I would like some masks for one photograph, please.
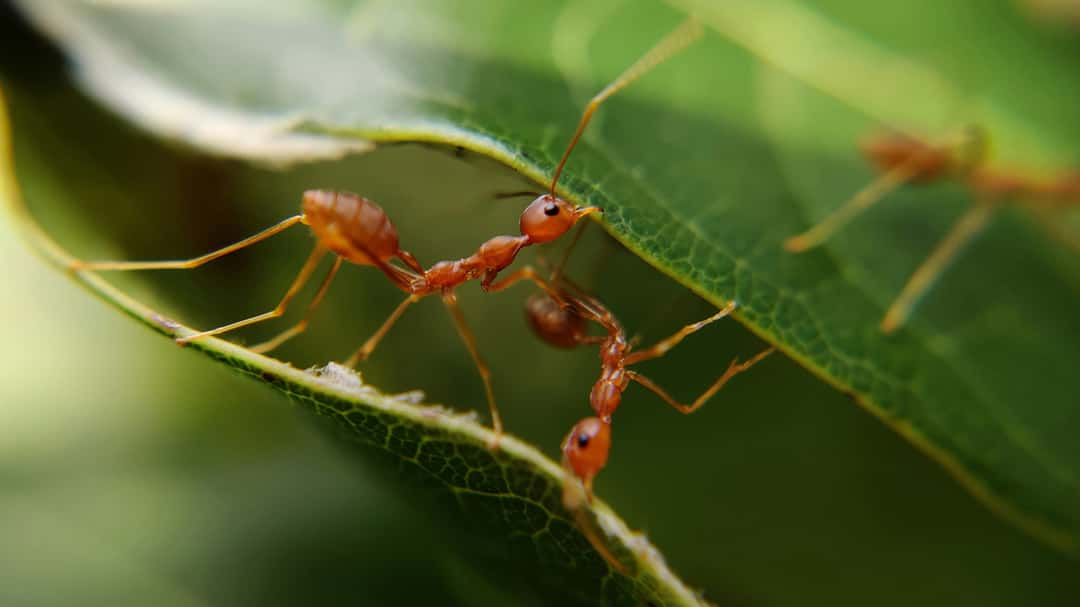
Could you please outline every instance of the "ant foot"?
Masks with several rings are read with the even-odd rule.
[[[175,343],[182,347],[186,346],[191,342],[204,336],[204,334],[198,333],[186,336],[174,338]]]
[[[897,331],[904,323],[904,319],[898,314],[889,313],[882,320],[879,326],[882,333],[886,335],[890,335]]]
[[[787,239],[784,243],[784,248],[788,251],[794,253],[801,253],[810,249],[814,243],[804,235],[799,235]]]

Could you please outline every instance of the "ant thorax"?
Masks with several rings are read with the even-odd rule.
[[[496,236],[483,243],[474,257],[478,257],[485,271],[499,271],[509,266],[515,259],[521,248],[529,244],[530,240],[527,236]]]

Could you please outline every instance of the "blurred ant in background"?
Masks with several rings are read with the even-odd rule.
[[[880,326],[883,332],[890,333],[902,326],[909,318],[915,305],[943,273],[965,245],[986,226],[994,211],[1005,204],[1014,204],[1035,214],[1052,233],[1073,248],[1080,251],[1080,238],[1067,232],[1058,222],[1057,211],[1080,207],[1080,171],[1067,172],[1049,180],[1030,178],[1015,172],[987,167],[988,136],[983,129],[971,127],[939,143],[933,143],[905,135],[890,133],[875,135],[861,143],[861,153],[881,174],[846,203],[810,229],[785,241],[784,247],[791,252],[803,252],[821,244],[847,222],[905,183],[930,183],[953,179],[961,184],[975,196],[971,206],[956,222],[948,233],[911,276],[884,316]]]

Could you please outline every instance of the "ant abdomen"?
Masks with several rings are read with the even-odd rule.
[[[322,190],[309,190],[304,192],[302,206],[304,222],[309,225],[319,241],[328,249],[357,265],[376,265],[369,255],[374,255],[385,262],[400,252],[398,232],[384,211],[373,201],[353,193]]]
[[[534,334],[550,345],[560,348],[571,349],[582,343],[586,330],[586,322],[584,318],[567,307],[561,305],[549,295],[545,293],[538,293],[530,297],[526,303],[526,318],[530,327]]]

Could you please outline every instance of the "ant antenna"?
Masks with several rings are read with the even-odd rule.
[[[992,215],[995,206],[984,200],[977,201],[956,222],[945,237],[909,279],[896,299],[890,306],[880,325],[881,330],[888,335],[905,323],[919,299],[942,273],[964,245],[980,232]]]
[[[501,192],[497,192],[492,195],[497,200],[511,199],[519,197],[537,197],[538,192],[531,190],[519,190],[521,191]]]
[[[704,33],[701,25],[695,18],[689,18],[675,30],[671,32],[662,39],[649,51],[591,99],[586,107],[576,130],[553,175],[550,193],[554,198],[557,184],[565,164],[596,109],[611,96],[627,86],[635,80],[697,40]]]
[[[553,268],[550,276],[548,282],[553,285],[558,284],[564,269],[575,247],[580,240],[589,223],[583,222],[579,228],[575,232],[571,240],[565,248],[557,265]]]

